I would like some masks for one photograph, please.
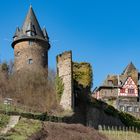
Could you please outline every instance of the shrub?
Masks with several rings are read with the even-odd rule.
[[[8,71],[9,68],[7,63],[5,62],[3,63],[2,63],[1,67],[2,71]]]
[[[114,116],[118,116],[118,110],[116,110],[113,106],[109,105],[107,105],[107,106],[104,110],[104,111],[106,114],[116,117]]]
[[[140,128],[140,120],[135,118],[135,117],[127,113],[121,112],[119,112],[119,117],[123,123],[127,126],[134,126],[138,128],[139,130]]]
[[[90,64],[88,63],[81,63],[73,62],[73,77],[74,81],[76,81],[80,86],[81,84],[84,88],[88,87],[91,88],[92,87],[92,83],[93,77],[92,68]]]
[[[5,126],[7,124],[9,120],[9,116],[8,115],[0,114],[0,128]]]

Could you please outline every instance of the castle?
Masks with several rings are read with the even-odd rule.
[[[14,50],[14,59],[15,57],[14,64],[14,71],[19,71],[23,69],[30,70],[36,70],[41,68],[44,67],[48,68],[48,51],[50,47],[48,34],[45,28],[41,29],[32,7],[31,5],[30,8],[23,24],[22,28],[17,27],[13,39],[12,46]]]
[[[46,29],[42,30],[37,19],[32,7],[31,5],[30,7],[24,22],[22,28],[17,27],[15,34],[13,38],[12,46],[14,50],[14,72],[18,72],[27,70],[36,71],[44,67],[46,71],[48,67],[48,50],[50,49],[49,38]],[[57,75],[62,79],[64,86],[64,88],[60,103],[60,104],[64,110],[74,110],[75,106],[75,104],[77,104],[76,96],[74,94],[74,90],[75,81],[73,77],[73,69],[75,65],[73,64],[75,64],[72,59],[72,51],[68,51],[58,55],[56,59],[57,63]],[[88,88],[88,93],[90,90],[90,88]],[[85,64],[82,65],[86,68]],[[86,66],[89,67],[90,63]],[[89,83],[93,81],[91,79],[91,81]]]
[[[132,62],[131,62],[120,75],[108,75],[106,79],[104,80],[103,84],[96,89],[94,90],[93,97],[98,98],[96,99],[101,100],[108,103],[112,105],[119,110],[127,112],[139,117],[140,116],[140,112],[139,91],[139,73],[135,66],[134,66]]]
[[[22,28],[17,27],[15,34],[13,38],[12,46],[14,50],[14,71],[18,72],[24,70],[35,70],[43,68],[48,68],[48,50],[50,49],[49,38],[46,29],[41,29],[41,28],[33,10],[31,5],[24,22]],[[121,75],[109,75],[102,85],[93,92],[95,93],[93,96],[98,99],[105,101],[113,101],[112,105],[116,107],[117,109],[125,111],[132,112],[135,114],[139,114],[140,106],[138,101],[139,99],[138,88],[138,84],[139,74],[137,70],[131,62],[126,68]],[[81,106],[78,97],[81,100],[82,91],[83,95],[90,92],[91,85],[92,81],[90,78],[92,74],[90,64],[82,64],[82,65],[74,63],[72,59],[72,52],[68,51],[58,55],[56,59],[57,63],[57,75],[61,78],[64,85],[64,88],[60,103],[60,104],[64,110],[75,110],[77,105]],[[79,75],[79,68],[82,67],[82,77],[83,77],[81,84],[77,79],[76,70]],[[87,70],[83,71],[83,65]],[[87,82],[86,78],[91,80]],[[86,72],[84,76],[85,71],[88,71],[88,75]],[[80,94],[76,91],[80,90]],[[88,77],[84,77],[86,75],[90,76]],[[83,81],[88,83],[82,83]]]
[[[69,118],[72,119],[72,123],[81,123],[88,126],[93,126],[98,129],[98,125],[107,125],[122,126],[124,125],[118,116],[114,117],[105,113],[105,109],[109,106],[107,104],[99,103],[94,99],[91,99],[92,75],[92,66],[88,63],[78,63],[73,61],[72,56],[72,51],[66,51],[61,54],[57,55],[56,59],[57,63],[57,75],[62,81],[64,87],[62,95],[61,94],[60,104],[63,110],[69,111],[73,111],[75,113]],[[50,49],[49,38],[46,29],[42,30],[39,24],[32,7],[30,7],[24,22],[22,28],[17,27],[15,34],[13,38],[12,46],[14,50],[14,72],[26,71],[35,71],[39,70],[43,68],[47,71],[48,67],[48,50]],[[119,108],[123,109],[125,107],[122,106],[124,99],[126,99],[123,95],[125,94],[124,89],[127,84],[125,83],[132,83],[135,89],[133,91],[131,88],[130,92],[134,92],[135,97],[131,101],[132,97],[129,98],[132,104],[135,103],[138,98],[138,89],[136,84],[138,77],[138,73],[131,63],[123,73],[123,74],[117,77],[116,75],[108,77],[106,81],[107,85],[106,84],[98,88],[95,92],[94,97],[98,99],[105,99],[102,101],[106,101],[106,97],[110,99],[114,98],[118,100],[117,101]],[[127,75],[128,71],[132,68],[134,70],[132,75]],[[117,91],[121,91],[120,92],[119,97]],[[120,80],[116,79],[119,77]],[[104,96],[104,92],[106,96]]]

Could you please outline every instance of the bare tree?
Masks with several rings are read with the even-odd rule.
[[[0,94],[3,98],[5,97],[9,97],[15,100],[17,104],[17,105],[24,106],[31,109],[32,110],[42,112],[48,112],[53,109],[56,109],[57,105],[57,100],[56,96],[54,78],[55,80],[55,72],[51,70],[41,69],[34,71],[28,71],[26,70],[14,73],[12,73],[12,68],[7,79],[2,71],[0,73]]]

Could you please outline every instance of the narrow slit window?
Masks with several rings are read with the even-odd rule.
[[[18,51],[16,54],[16,56],[20,56],[20,52]]]
[[[29,41],[29,44],[30,46],[33,45],[33,41]]]
[[[33,64],[33,60],[32,59],[28,59],[28,64]]]

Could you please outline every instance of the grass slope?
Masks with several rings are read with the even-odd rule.
[[[83,126],[84,125],[78,124],[71,124],[61,123],[45,122],[43,126],[43,129],[37,133],[33,135],[30,139],[31,140],[109,140],[102,134],[98,133],[95,129]]]
[[[11,129],[4,137],[3,135],[3,139],[8,140],[27,140],[29,136],[30,136],[41,129],[41,121],[34,120],[23,118],[21,118],[19,122],[15,127],[16,128]]]
[[[136,133],[131,131],[101,131],[99,132],[103,134],[110,140],[140,140],[140,133]]]
[[[1,130],[1,129],[7,125],[10,117],[9,116],[4,114],[0,114],[0,132]]]
[[[132,115],[125,112],[122,112],[114,108],[113,106],[109,105],[108,104],[98,100],[94,98],[90,98],[90,100],[88,102],[89,107],[98,108],[100,110],[102,110],[108,115],[119,118],[124,125],[128,127],[131,126],[133,126],[139,129],[140,131],[140,119],[138,119],[133,116]]]

